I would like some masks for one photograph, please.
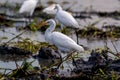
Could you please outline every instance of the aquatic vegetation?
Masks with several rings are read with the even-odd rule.
[[[0,42],[9,38],[5,36],[4,37],[0,37]]]
[[[52,49],[56,49],[56,47],[48,44],[49,43],[43,42],[33,41],[28,38],[21,40],[17,42],[13,42],[8,45],[10,45],[11,44],[16,47],[27,50],[33,53],[36,53],[42,46],[47,47],[49,47],[47,46],[54,48]]]
[[[99,80],[103,79],[104,80],[110,80],[108,79],[113,80],[111,79],[116,80],[118,80],[120,78],[119,75],[119,67],[118,69],[119,65],[119,58],[114,60],[113,60],[108,57],[108,53],[110,53],[110,52],[109,48],[100,48],[90,51],[91,55],[88,60],[89,61],[85,61],[80,58],[79,60],[79,57],[76,61],[76,65],[77,64],[79,68],[78,69],[74,68],[73,71],[71,68],[70,74],[71,72],[71,76],[64,76],[64,73],[63,76],[59,75],[59,71],[52,67],[57,66],[59,61],[56,62],[58,63],[52,63],[54,64],[48,67],[46,67],[36,68],[31,65],[34,61],[28,62],[25,60],[23,61],[22,65],[19,65],[16,63],[17,68],[6,74],[2,73],[1,72],[0,79],[36,79],[40,78],[39,79],[43,78],[43,77],[47,79],[60,80],[64,79],[65,80],[71,80],[82,79],[97,80],[95,79]],[[65,61],[69,60],[67,59],[71,60],[73,58],[66,58]],[[63,65],[60,69],[64,69]],[[44,42],[43,45],[45,45]],[[29,41],[28,43],[30,44]],[[117,66],[114,66],[115,65]]]
[[[1,14],[0,14],[0,26],[8,27],[12,27],[13,23],[13,21],[9,20],[6,19],[3,13],[3,15]]]
[[[18,41],[17,43],[13,43],[14,45],[15,46],[23,49],[28,50],[33,53],[37,52],[41,45],[41,43],[35,44],[34,43],[34,42],[29,39],[25,39],[22,41]]]
[[[89,37],[92,37],[92,39],[101,39],[114,38],[120,38],[120,35],[118,31],[119,29],[118,30],[114,29],[109,31],[104,31],[101,29],[99,29],[94,26],[89,26],[85,29],[79,30],[79,32],[78,32],[80,37],[84,38],[88,38],[89,40]]]
[[[30,30],[35,31],[37,31],[37,24],[36,26],[35,22],[32,22],[29,26]]]
[[[87,12],[89,11],[83,11],[79,12],[75,11],[77,12],[73,12],[76,18],[84,18],[82,19],[86,18],[90,18],[92,17],[87,15],[96,15],[100,17],[106,17],[104,18],[108,17],[118,20],[119,20],[120,11],[119,13],[119,11],[107,12],[95,11],[91,11]]]
[[[17,69],[13,70],[8,76],[9,77],[13,77],[17,78],[24,77],[30,73],[27,72],[30,72],[28,71],[33,69],[32,65],[31,67],[32,62],[29,62],[29,63],[25,61],[24,60],[21,66],[18,66],[17,64]]]

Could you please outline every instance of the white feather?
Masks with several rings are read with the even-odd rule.
[[[72,15],[68,12],[62,9],[62,7],[58,4],[54,4],[44,9],[43,12],[46,12],[48,14],[54,14],[55,15],[55,19],[56,19],[60,22],[62,30],[64,26],[65,27],[69,27],[76,28],[81,28],[78,23]]]
[[[38,0],[25,0],[22,5],[19,11],[19,13],[29,13],[30,17],[32,15],[37,4]]]
[[[69,37],[59,32],[53,32],[55,28],[56,24],[54,20],[51,19],[46,22],[49,22],[50,26],[45,32],[45,37],[46,41],[48,41],[50,43],[54,44],[58,49],[59,50],[63,52],[69,52],[73,50],[74,50],[78,52],[84,51],[83,47],[78,45],[76,42]]]
[[[65,26],[75,28],[79,28],[80,27],[78,23],[73,17],[71,14],[63,10],[61,10],[56,13],[56,18],[59,22]]]
[[[55,6],[55,4],[54,4],[50,5],[50,6],[45,8],[44,10],[43,8],[43,12],[46,12],[44,13],[55,15],[56,14],[56,10],[54,10]]]

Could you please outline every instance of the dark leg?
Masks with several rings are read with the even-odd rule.
[[[60,53],[60,51],[58,52],[60,57],[60,62],[57,67],[58,70],[59,68],[62,63],[63,62],[62,57]]]
[[[25,28],[28,24],[27,19],[26,17],[25,26]]]
[[[64,57],[63,59],[59,51],[60,59],[61,59],[59,64],[58,64],[57,69],[59,69],[60,65],[70,57],[72,58],[73,63],[78,70],[78,67],[73,57],[72,57],[72,54],[74,51],[72,51],[71,53],[66,56],[66,58]],[[64,58],[65,58],[65,59]],[[63,60],[64,59],[64,60]]]
[[[74,64],[77,69],[78,69],[78,67],[76,63],[74,58],[72,57],[73,64]]]
[[[29,25],[31,22],[31,16],[29,16]]]
[[[27,14],[25,15],[26,21],[25,20],[26,26],[25,24],[26,28],[28,26],[30,22],[30,18],[29,14]],[[29,17],[29,22],[28,20]]]
[[[28,15],[26,15],[28,14],[24,15],[25,20],[24,22],[25,24],[25,28],[28,24],[27,19]]]
[[[73,62],[73,63],[78,70],[78,67],[75,61],[74,57],[72,57],[72,53],[74,53],[74,51],[72,51],[67,57],[67,58],[71,57]]]
[[[78,35],[78,31],[76,29],[75,32],[77,39],[77,44],[79,44]]]

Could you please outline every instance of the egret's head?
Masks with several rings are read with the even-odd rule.
[[[52,15],[56,14],[57,9],[56,11],[55,8],[56,4],[53,4],[49,6],[44,9],[43,8],[43,12],[47,13],[48,14],[52,14]]]
[[[56,23],[54,19],[48,19],[50,20],[46,20],[46,21],[42,23],[42,26],[49,25],[56,25]]]
[[[62,7],[58,4],[56,4],[54,9],[58,10],[56,11],[62,10]]]
[[[52,19],[50,19],[44,22],[49,25],[55,24],[55,21]]]

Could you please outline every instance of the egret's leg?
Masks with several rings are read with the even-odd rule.
[[[57,67],[58,70],[63,61],[61,53],[61,51],[58,51],[58,53],[60,57],[60,62]]]
[[[77,39],[77,44],[79,44],[78,33],[78,31],[76,29],[75,32]]]
[[[58,70],[60,66],[60,65],[70,57],[72,58],[73,64],[74,64],[77,69],[78,69],[78,67],[73,57],[72,57],[72,53],[74,53],[74,51],[71,52],[71,53],[64,57],[67,57],[65,59],[63,58],[62,57],[60,53],[59,51],[59,53],[61,61],[60,62],[57,67]],[[63,59],[64,59],[64,60],[63,61]]]
[[[25,16],[26,20],[26,26],[30,25],[29,24],[30,19],[28,22],[28,18],[31,18],[28,16],[30,15],[26,13],[26,18]]]
[[[73,63],[78,70],[78,67],[75,61],[74,57],[72,57],[72,54],[76,51],[72,51],[68,56],[67,54],[67,58],[71,57],[73,62]]]
[[[71,56],[73,63],[78,70],[78,67],[76,63],[74,58]]]
[[[24,22],[25,24],[25,28],[28,24],[27,19],[28,15],[26,13],[24,16],[25,20]]]
[[[65,27],[63,24],[60,24],[61,29],[63,30]]]
[[[29,25],[31,22],[31,18],[33,17],[29,16]]]

